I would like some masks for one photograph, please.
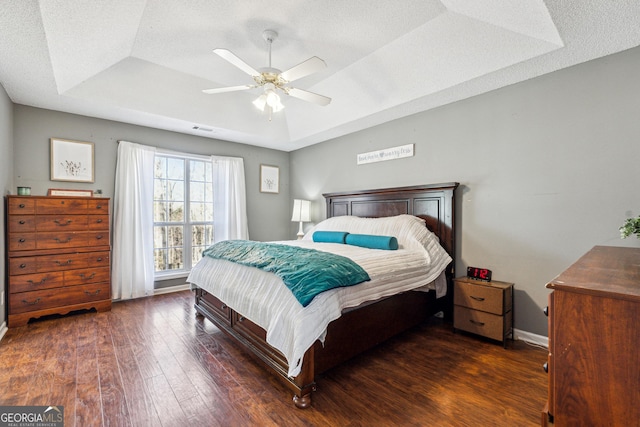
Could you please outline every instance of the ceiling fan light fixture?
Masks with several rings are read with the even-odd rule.
[[[262,111],[264,111],[266,105],[266,96],[264,93],[262,94],[252,102],[255,107]]]
[[[256,107],[262,111],[265,111],[268,107],[271,111],[269,112],[278,112],[285,108],[281,101],[280,96],[276,92],[276,86],[272,83],[268,83],[264,85],[265,89],[264,91],[258,98],[253,101],[253,103]]]
[[[274,90],[268,90],[265,92],[266,98],[266,103],[271,107],[275,109],[278,105],[282,107],[281,101],[280,103],[280,98]]]

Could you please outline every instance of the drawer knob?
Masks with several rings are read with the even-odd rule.
[[[47,279],[47,277],[45,277],[37,284],[40,285],[41,285],[45,283]],[[36,283],[32,280],[28,280],[26,281],[32,285],[35,285]]]
[[[27,265],[23,263],[24,264],[20,264],[19,267],[19,268],[23,269],[27,267]]]
[[[85,289],[84,293],[89,296],[95,296],[99,294],[101,290],[99,289],[94,292],[86,291]]]
[[[95,272],[87,276],[83,273],[80,273],[79,275],[83,280],[87,280],[92,279],[95,277],[96,273]]]
[[[26,222],[24,220],[20,220],[19,223],[20,225],[24,225]]]
[[[479,326],[483,326],[486,324],[483,322],[478,321],[471,319],[469,319],[470,322],[475,325]]]
[[[72,223],[72,220],[67,220],[66,222],[62,222],[58,220],[54,220],[54,224],[55,223],[60,226],[66,226]]]
[[[72,260],[67,260],[66,262],[56,261],[58,260],[54,261],[55,263],[56,264],[60,266],[65,265],[70,265],[72,262]]]
[[[19,204],[19,208],[25,208],[25,204]]]
[[[97,204],[96,209],[102,209],[102,205],[98,205]]]
[[[98,223],[102,223],[103,220],[102,219],[98,219],[97,222]]]
[[[102,257],[98,257],[97,260],[97,262],[102,262],[103,260],[103,258]]]
[[[226,304],[222,304],[221,308],[222,310],[226,310],[228,306]]]
[[[481,301],[480,302],[485,300],[486,299],[482,297],[478,297],[476,296],[470,295],[470,299],[471,298],[477,301]]]
[[[26,240],[24,238],[20,238],[19,241],[19,243],[24,243]]]
[[[40,298],[36,298],[35,300],[31,302],[23,299],[22,302],[23,304],[28,305],[35,305],[39,303],[40,302]]]
[[[547,374],[548,372],[548,362],[545,362],[543,365],[543,369]]]
[[[98,235],[97,234],[96,239],[99,240],[103,239],[103,235]]]
[[[55,237],[57,238],[54,238],[55,241],[59,243],[64,244],[69,243],[71,241],[71,237],[70,237],[63,241],[59,238]]]
[[[239,321],[239,322],[243,322],[245,319],[245,317],[244,316],[240,316]]]

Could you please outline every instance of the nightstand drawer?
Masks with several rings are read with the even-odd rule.
[[[456,280],[455,284],[454,293],[454,304],[460,306],[495,314],[502,315],[507,309],[505,302],[505,293],[503,289],[482,284],[474,284]]]
[[[503,341],[505,334],[505,323],[511,324],[510,315],[510,311],[506,317],[459,306],[454,306],[454,328],[480,335],[496,340]]]

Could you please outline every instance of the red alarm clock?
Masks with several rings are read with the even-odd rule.
[[[492,275],[492,271],[488,269],[484,268],[471,267],[467,267],[467,277],[474,279],[479,280],[490,282]]]

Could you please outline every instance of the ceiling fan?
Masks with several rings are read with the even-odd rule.
[[[322,106],[326,106],[331,102],[331,98],[298,88],[286,86],[291,82],[316,72],[326,67],[325,61],[315,56],[285,71],[281,71],[271,66],[271,45],[278,35],[274,30],[265,30],[262,37],[269,43],[269,66],[256,70],[230,51],[221,47],[212,51],[252,77],[255,84],[226,87],[202,90],[206,94],[213,94],[251,89],[263,87],[265,91],[252,103],[261,110],[269,112],[269,121],[273,113],[282,110],[285,106],[281,103],[278,90],[287,95]]]

